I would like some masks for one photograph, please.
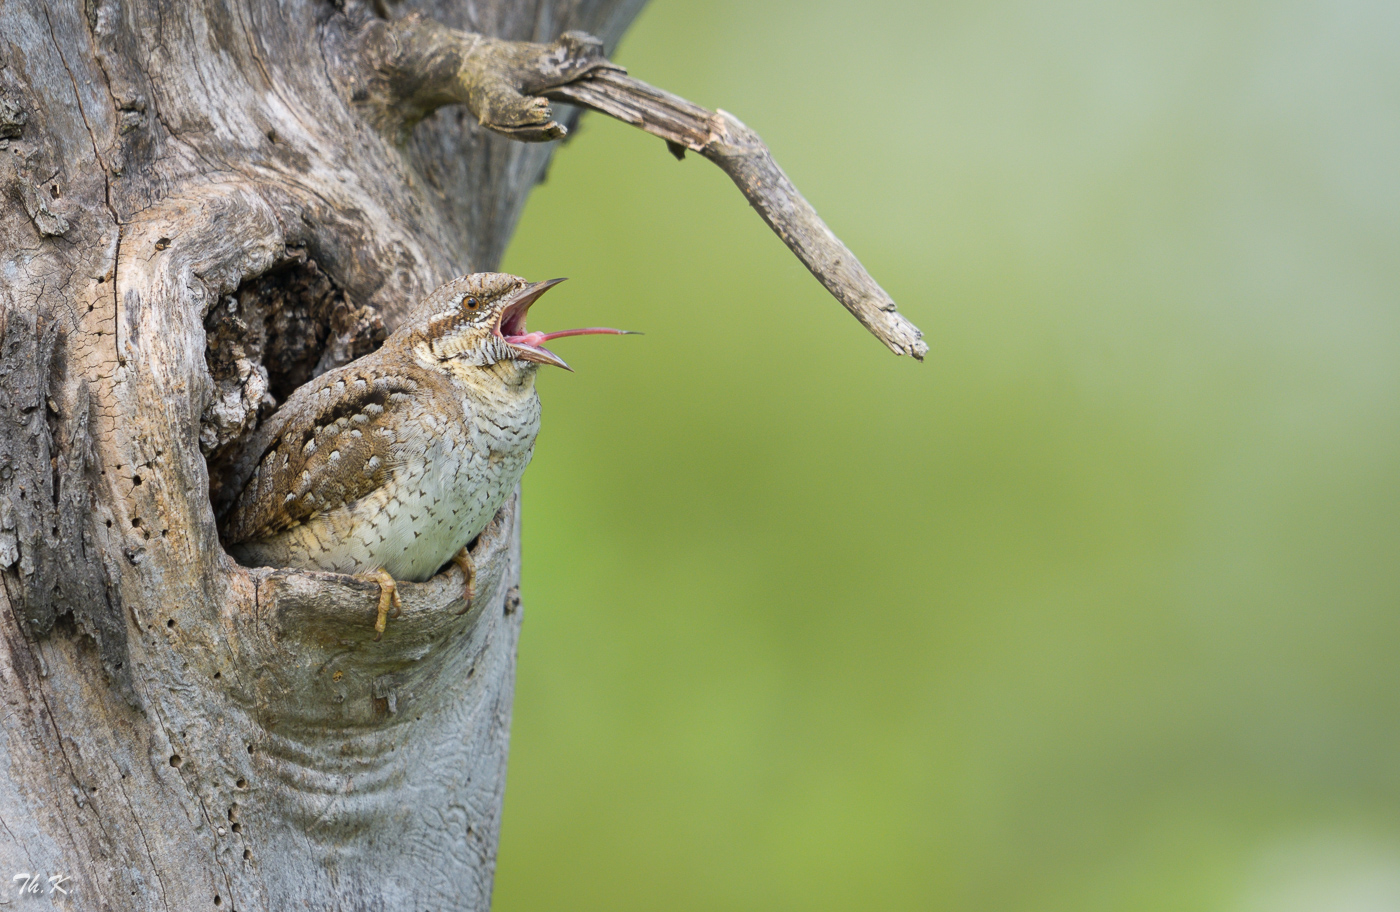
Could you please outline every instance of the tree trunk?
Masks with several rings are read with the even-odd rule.
[[[614,43],[642,0],[436,0],[370,7],[303,0],[0,0],[0,656],[5,711],[0,721],[0,902],[85,909],[463,909],[489,906],[502,799],[518,625],[519,502],[509,503],[475,545],[479,595],[470,613],[458,616],[459,574],[402,586],[404,612],[381,642],[372,641],[377,586],[339,575],[240,568],[221,550],[216,524],[231,447],[300,382],[370,350],[426,292],[460,273],[493,269],[553,146],[521,143],[489,131],[463,106],[433,109],[430,55],[405,61],[405,13],[482,35],[546,42],[577,28]],[[21,900],[13,875],[35,877]]]

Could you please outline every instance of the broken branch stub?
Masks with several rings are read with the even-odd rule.
[[[378,128],[402,141],[411,127],[438,106],[455,103],[465,104],[482,127],[520,141],[543,142],[567,136],[567,128],[553,120],[549,103],[541,94],[548,88],[567,83],[595,70],[618,70],[603,57],[601,40],[580,32],[569,32],[552,44],[510,41],[455,30],[415,13],[398,21],[370,20],[351,38],[361,69],[349,75],[352,99]]]

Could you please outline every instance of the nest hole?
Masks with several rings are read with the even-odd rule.
[[[297,388],[320,374],[374,351],[388,335],[377,310],[357,304],[303,251],[291,251],[288,258],[268,272],[247,280],[213,306],[205,317],[206,360],[215,388],[201,419],[200,444],[208,465],[211,501],[217,517],[223,519],[237,495],[234,464],[242,443]]]

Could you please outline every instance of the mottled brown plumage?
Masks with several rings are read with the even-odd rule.
[[[481,531],[515,487],[531,455],[540,413],[533,379],[539,363],[568,366],[540,343],[556,336],[619,331],[593,328],[548,334],[526,332],[524,315],[536,298],[559,280],[532,284],[512,275],[485,273],[461,277],[432,293],[380,350],[299,387],[276,414],[249,440],[234,465],[240,492],[224,525],[224,540],[233,556],[250,565],[287,566],[359,574],[378,581],[383,591],[375,630],[382,632],[389,607],[398,604],[393,580],[425,581],[451,560],[463,568],[469,600],[474,574],[465,545]]]
[[[294,397],[254,438],[251,445],[260,453],[260,463],[227,523],[225,536],[232,544],[262,539],[290,529],[317,514],[359,499],[389,481],[395,432],[394,410],[423,389],[422,378],[391,374],[373,355],[312,381],[305,396]],[[336,465],[329,457],[337,452]]]

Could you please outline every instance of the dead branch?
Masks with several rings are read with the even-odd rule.
[[[628,123],[666,140],[673,153],[682,158],[685,149],[694,150],[716,164],[731,178],[762,218],[825,287],[876,337],[897,354],[907,354],[921,361],[928,349],[920,330],[900,314],[892,298],[879,286],[849,249],[839,240],[783,172],[760,137],[728,112],[709,110],[613,69],[593,69],[569,84],[543,90],[544,97],[590,108]]]

